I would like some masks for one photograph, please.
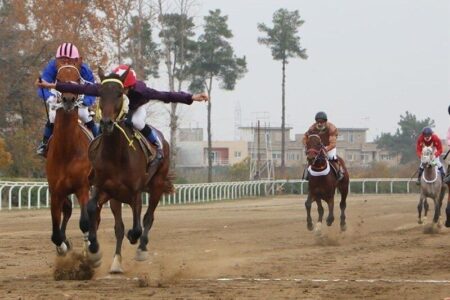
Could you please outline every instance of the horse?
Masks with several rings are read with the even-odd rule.
[[[345,217],[346,202],[349,186],[349,175],[344,162],[339,156],[338,159],[344,174],[344,178],[339,181],[337,179],[337,168],[331,164],[328,159],[326,149],[321,140],[319,135],[313,134],[308,137],[306,145],[306,152],[308,164],[308,187],[309,191],[305,205],[307,213],[307,227],[311,232],[314,228],[311,216],[311,210],[312,202],[316,201],[319,215],[315,230],[317,234],[321,234],[321,228],[324,211],[321,200],[324,200],[328,204],[329,213],[326,222],[328,226],[331,226],[334,220],[334,196],[337,187],[341,195],[340,207],[341,211],[340,220],[340,227],[341,231],[346,231],[346,215]],[[331,170],[333,167],[334,171]]]
[[[90,184],[88,178],[91,167],[88,157],[88,146],[93,137],[78,124],[78,106],[82,103],[81,96],[68,93],[62,93],[56,92],[57,104],[53,108],[56,112],[53,134],[49,142],[46,158],[46,171],[51,200],[52,233],[51,240],[56,246],[57,254],[61,256],[66,254],[73,246],[66,236],[66,228],[72,212],[72,204],[68,196],[72,194],[76,194],[81,211],[79,226],[83,234],[84,246],[86,250],[89,226],[87,211],[87,203],[89,198]],[[80,65],[58,65],[56,80],[62,82],[80,82]],[[61,211],[63,216],[61,222]]]
[[[435,210],[432,227],[438,225],[442,203],[443,198],[445,194],[445,185],[444,185],[440,174],[436,165],[433,161],[435,160],[434,151],[433,147],[424,146],[422,149],[421,162],[424,169],[423,173],[420,180],[420,198],[418,206],[418,223],[421,224],[426,220],[427,213],[429,207],[427,202],[427,198],[432,198],[434,202],[435,206]],[[422,206],[424,209],[424,216],[422,219]]]
[[[95,267],[100,265],[102,256],[97,239],[97,226],[95,222],[100,213],[102,207],[108,200],[115,220],[116,247],[113,262],[110,269],[110,273],[122,273],[123,269],[121,265],[121,248],[124,235],[124,225],[122,219],[122,203],[129,204],[132,210],[133,220],[133,227],[127,232],[127,237],[131,244],[136,244],[139,238],[139,244],[136,251],[135,260],[141,261],[147,259],[148,255],[147,247],[148,241],[148,235],[154,220],[154,212],[163,193],[172,193],[174,188],[169,174],[169,145],[160,132],[158,133],[163,143],[164,157],[152,176],[151,172],[147,172],[147,156],[143,149],[135,145],[137,140],[133,136],[133,130],[123,121],[124,90],[123,83],[129,70],[120,76],[113,74],[106,76],[100,68],[99,75],[102,82],[99,92],[99,105],[102,117],[100,123],[102,133],[90,146],[90,158],[93,168],[93,193],[88,204],[88,212],[90,221],[88,258]],[[149,205],[143,219],[144,230],[140,221],[142,205],[141,192],[150,192]]]

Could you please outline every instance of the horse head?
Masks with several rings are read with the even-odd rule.
[[[100,121],[100,125],[101,129],[104,134],[111,134],[113,131],[115,122],[119,121],[123,115],[124,89],[123,83],[130,69],[126,70],[120,77],[118,74],[112,73],[106,76],[100,67],[98,73],[101,80],[101,86],[99,92],[100,101],[99,102],[99,106],[101,111],[102,117]]]
[[[57,73],[56,80],[63,83],[72,82],[79,83],[81,78],[80,72],[81,64],[63,64],[59,62],[57,64]],[[78,101],[81,101],[82,95],[77,95],[70,93],[61,93],[57,92],[57,98],[58,102],[62,103],[62,108],[66,111],[71,111],[74,107],[78,105]]]
[[[325,168],[327,163],[327,159],[325,147],[324,146],[319,135],[313,134],[308,136],[306,146],[306,153],[308,164],[315,167],[319,169]]]
[[[432,165],[433,160],[435,159],[433,147],[425,146],[422,149],[422,153],[421,160],[422,164],[427,167],[431,167]]]

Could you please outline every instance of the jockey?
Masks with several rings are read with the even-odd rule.
[[[435,150],[434,158],[433,163],[437,165],[442,178],[446,177],[445,176],[445,172],[439,158],[443,151],[442,143],[439,137],[433,131],[430,127],[425,127],[422,131],[417,140],[416,145],[416,153],[420,160],[422,153],[422,148],[425,146],[431,147],[432,145]],[[420,181],[422,174],[424,170],[422,163],[421,162],[418,173],[418,178],[416,184],[420,185]]]
[[[131,125],[138,130],[153,144],[157,147],[157,153],[156,162],[162,161],[163,155],[163,146],[157,134],[153,131],[151,127],[145,123],[147,103],[151,100],[160,100],[166,103],[182,103],[190,105],[195,101],[207,101],[209,96],[205,93],[191,95],[193,94],[182,92],[163,92],[147,87],[143,81],[137,80],[135,71],[126,65],[120,65],[112,71],[120,76],[130,69],[123,83],[124,87],[124,92],[127,96],[129,100],[129,111],[125,123]],[[69,92],[88,95],[99,96],[99,89],[102,84],[86,85],[88,84],[80,85],[68,83],[61,83],[53,84],[46,82],[36,83],[38,86],[54,88],[59,91],[64,92]]]
[[[57,48],[55,59],[50,60],[49,62],[42,72],[42,80],[46,82],[55,82],[56,80],[58,70],[56,65],[72,65],[81,64],[80,75],[82,81],[93,84],[95,81],[93,74],[88,65],[82,62],[82,58],[79,54],[77,47],[70,43],[63,43]],[[98,135],[99,131],[92,117],[89,113],[88,108],[94,104],[95,100],[95,96],[89,96],[85,95],[83,99],[83,106],[78,108],[79,119],[90,129],[94,137]],[[49,119],[46,124],[42,141],[37,150],[37,155],[44,155],[46,151],[48,141],[53,131],[54,123],[56,114],[56,110],[50,110],[49,115]],[[54,92],[49,89],[40,87],[37,91],[38,96],[51,106],[52,104],[56,104],[57,98]]]
[[[342,180],[344,176],[342,169],[337,156],[336,145],[337,141],[338,131],[335,125],[328,121],[326,113],[320,110],[315,116],[315,122],[308,130],[304,135],[303,140],[303,144],[306,145],[309,136],[315,134],[319,135],[325,147],[329,161],[336,164],[337,178],[338,181]]]

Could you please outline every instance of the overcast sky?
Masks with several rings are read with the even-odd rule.
[[[447,108],[450,103],[449,75],[450,29],[450,0],[373,0],[369,1],[353,0],[302,1],[298,0],[243,0],[239,1],[203,0],[197,10],[199,16],[205,16],[209,10],[219,8],[229,19],[229,27],[235,35],[231,41],[237,55],[247,57],[248,73],[238,82],[235,91],[222,91],[216,85],[212,97],[213,140],[233,140],[236,112],[240,107],[242,126],[256,122],[257,116],[267,112],[271,126],[281,126],[281,62],[272,60],[270,49],[257,43],[257,38],[262,35],[257,29],[257,23],[262,22],[272,27],[272,13],[279,8],[298,10],[305,23],[300,29],[301,45],[307,49],[308,60],[291,59],[287,67],[286,99],[287,111],[287,124],[293,127],[293,133],[303,133],[313,121],[315,113],[320,110],[326,111],[330,121],[339,127],[369,127],[369,140],[383,132],[394,132],[401,114],[410,111],[421,119],[429,117],[435,120],[437,133],[444,137],[450,122]],[[194,104],[182,109],[182,127],[191,126],[206,127],[206,104]],[[162,82],[157,82],[157,88],[166,88]],[[196,22],[200,24],[204,20],[199,17]]]

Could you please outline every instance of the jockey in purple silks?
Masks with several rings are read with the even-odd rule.
[[[194,94],[183,92],[163,92],[147,87],[143,81],[137,80],[135,71],[126,65],[120,65],[112,71],[120,76],[124,74],[129,68],[129,71],[123,83],[125,89],[124,92],[127,96],[129,100],[129,112],[125,121],[129,125],[131,125],[138,130],[153,144],[157,147],[157,155],[156,160],[159,161],[163,159],[163,152],[162,143],[157,135],[150,126],[145,123],[146,115],[146,108],[150,100],[160,100],[166,103],[182,103],[190,105],[195,101],[208,101],[208,96],[206,93]],[[102,84],[83,84],[61,83],[52,84],[44,81],[41,83],[35,83],[39,86],[49,88],[54,88],[61,92],[68,92],[76,94],[82,94],[86,95],[99,96],[99,89]]]
[[[46,82],[55,82],[57,77],[58,69],[57,65],[75,65],[80,64],[80,79],[82,83],[94,84],[95,80],[93,73],[87,64],[83,63],[82,59],[76,46],[70,43],[63,43],[57,48],[55,59],[50,60],[49,62],[42,72],[42,80]],[[83,106],[78,108],[79,119],[89,128],[95,137],[99,134],[98,128],[89,112],[88,107],[92,106],[95,102],[95,96],[89,95],[84,95],[83,102]],[[44,155],[47,149],[47,144],[49,139],[53,132],[56,111],[51,109],[49,113],[49,119],[46,124],[42,141],[37,150],[37,154]],[[40,87],[37,92],[38,96],[44,100],[49,106],[56,104],[57,100],[57,96],[55,91],[44,87]]]

